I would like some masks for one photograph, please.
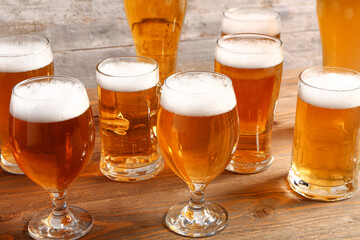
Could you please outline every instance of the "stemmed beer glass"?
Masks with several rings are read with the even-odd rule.
[[[227,210],[218,205],[204,201],[204,194],[206,186],[225,169],[235,151],[238,139],[238,115],[236,105],[236,99],[231,80],[223,74],[208,72],[181,72],[173,75],[166,79],[160,98],[160,106],[158,114],[157,129],[158,142],[164,158],[172,170],[188,185],[191,195],[189,202],[184,202],[174,206],[167,212],[165,220],[167,226],[173,231],[181,235],[195,237],[210,236],[226,227],[228,220]]]
[[[44,188],[50,193],[53,203],[53,208],[44,210],[32,217],[28,226],[29,235],[37,239],[77,239],[87,233],[93,225],[92,215],[80,208],[67,206],[65,199],[67,187],[80,173],[89,161],[94,147],[95,133],[93,118],[89,101],[84,85],[78,80],[73,78],[60,76],[33,77],[21,82],[14,87],[11,98],[9,127],[10,143],[13,154],[20,168],[30,179]]]

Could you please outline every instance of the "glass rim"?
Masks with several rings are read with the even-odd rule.
[[[176,92],[192,95],[205,95],[215,93],[219,93],[226,90],[228,87],[232,87],[232,81],[229,77],[224,74],[216,72],[210,71],[182,71],[173,74],[166,78],[164,82],[164,86],[165,86],[169,89]],[[190,92],[177,89],[173,87],[169,86],[168,81],[175,77],[179,75],[183,75],[184,74],[210,74],[219,76],[223,79],[227,81],[226,84],[223,85],[224,87],[218,90],[211,91],[207,92]]]
[[[18,88],[31,82],[35,82],[45,80],[51,80],[56,79],[68,81],[75,83],[80,84],[80,87],[86,91],[85,88],[84,83],[80,80],[76,78],[68,76],[60,75],[51,75],[47,76],[41,76],[29,78],[18,83],[13,87],[12,92],[13,95],[19,98],[34,101],[55,101],[60,100],[65,98],[63,97],[54,98],[46,99],[41,99],[30,97],[26,97],[16,92]],[[65,97],[68,98],[76,95],[78,93],[74,93],[74,94],[70,96],[68,95]]]
[[[321,66],[317,66],[315,67],[307,68],[301,71],[299,75],[298,76],[299,81],[303,84],[307,86],[312,88],[321,90],[325,91],[334,92],[349,92],[357,90],[360,90],[360,72],[351,69],[339,67]],[[330,89],[318,87],[311,84],[307,82],[303,79],[303,75],[307,73],[308,72],[315,71],[317,70],[338,70],[345,73],[351,73],[355,76],[358,76],[359,78],[359,86],[354,88],[348,89],[344,89],[340,90],[336,89]],[[335,73],[335,71],[327,71],[330,73]]]
[[[274,18],[270,18],[273,19],[280,19],[280,13],[277,11],[271,8],[263,7],[231,7],[233,8],[228,8],[223,11],[223,17],[233,20],[240,21],[244,21],[232,16],[227,15],[230,13],[236,10],[265,10],[269,12],[274,13]],[[269,19],[262,19],[258,20],[255,21],[259,22],[262,22],[269,21]],[[246,12],[245,14],[247,14]]]
[[[266,54],[277,51],[278,49],[282,48],[282,41],[279,39],[270,35],[255,33],[234,33],[236,34],[231,34],[225,35],[219,38],[216,42],[216,47],[225,51],[237,54],[250,55],[259,55]],[[221,45],[220,41],[224,41],[228,39],[228,38],[232,38],[245,37],[252,37],[255,39],[264,39],[273,40],[273,41],[278,43],[277,45],[270,49],[265,50],[261,51],[253,52],[239,51],[228,48]]]
[[[0,35],[0,41],[1,43],[1,39],[9,37],[21,37],[19,36],[27,37],[31,37],[40,39],[45,40],[44,42],[44,46],[43,46],[40,48],[28,53],[14,54],[4,54],[0,53],[0,57],[21,57],[33,55],[38,53],[42,51],[50,46],[50,42],[48,38],[43,35],[39,34],[27,33],[22,33],[18,34],[12,34]]]
[[[96,71],[100,74],[107,77],[116,78],[136,78],[150,74],[158,70],[159,69],[159,65],[154,59],[142,56],[121,56],[117,57],[112,57],[105,59],[98,63],[96,67]],[[152,63],[153,63],[154,67],[152,70],[145,73],[140,74],[136,75],[115,75],[104,73],[104,72],[100,70],[102,64],[106,64],[108,62],[115,60],[120,60],[122,59],[126,60],[127,59],[143,59]]]

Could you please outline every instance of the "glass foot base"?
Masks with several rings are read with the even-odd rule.
[[[269,158],[264,158],[260,156],[257,156],[257,152],[252,152],[245,154],[241,156],[234,156],[234,157],[230,162],[226,169],[226,170],[237,173],[244,174],[251,174],[258,173],[264,171],[268,169],[272,163],[274,159],[273,156],[267,157]]]
[[[355,185],[351,182],[343,185],[337,186],[324,186],[312,184],[308,183],[304,181],[299,177],[290,169],[287,179],[288,183],[292,190],[304,197],[309,199],[321,201],[335,201],[344,200],[349,198],[355,194],[357,190],[357,184]]]
[[[165,222],[168,228],[172,231],[180,235],[191,237],[204,237],[213,235],[222,230],[227,226],[228,222],[228,214],[226,210],[222,207],[218,205],[211,203],[205,202],[205,208],[201,211],[194,211],[194,209],[190,215],[189,212],[189,202],[183,202],[176,205],[169,209],[165,217]]]
[[[80,208],[76,207],[69,207],[68,209],[70,213],[69,216],[73,219],[69,220],[69,225],[61,224],[62,228],[56,228],[50,227],[49,222],[49,216],[52,210],[50,208],[42,211],[32,217],[28,225],[28,231],[31,237],[38,239],[67,239],[65,240],[79,239],[80,238],[90,231],[93,225],[93,218],[91,214],[84,210]]]
[[[111,165],[105,161],[101,160],[100,163],[100,170],[102,174],[112,180],[122,182],[132,182],[144,180],[149,179],[157,175],[163,170],[164,166],[164,161],[162,157],[159,157],[158,159],[151,164],[143,167],[133,168],[125,168]]]
[[[14,163],[13,163],[9,161],[5,160],[5,159],[1,154],[1,160],[0,165],[3,170],[9,173],[16,174],[24,174],[20,168],[16,163],[14,158],[12,158],[12,159]]]

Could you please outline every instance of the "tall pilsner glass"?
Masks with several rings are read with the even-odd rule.
[[[255,33],[264,34],[276,37],[280,39],[281,23],[280,14],[276,11],[272,9],[268,8],[252,7],[246,7],[242,8],[232,8],[224,10],[221,26],[221,34],[222,36],[230,34],[241,33]]]
[[[158,141],[165,160],[173,171],[188,185],[191,194],[190,202],[184,202],[174,206],[167,212],[165,221],[167,226],[173,231],[181,235],[195,237],[210,236],[223,229],[228,223],[228,214],[221,206],[204,201],[204,192],[207,185],[216,177],[221,174],[229,162],[236,148],[238,136],[238,116],[236,106],[236,99],[231,80],[222,74],[207,72],[184,72],[175,74],[166,79],[161,95],[157,126]]]
[[[155,60],[159,64],[160,78],[160,82],[163,83],[166,77],[174,73],[176,69],[176,65],[177,53],[183,21],[184,21],[187,4],[187,0],[173,0],[169,1],[149,0],[124,0],[124,6],[134,42],[137,55],[148,57]]]
[[[88,97],[83,84],[78,80],[73,78],[60,76],[50,76],[32,78],[19,83],[14,87],[11,98],[9,128],[11,149],[18,164],[24,173],[32,180],[50,193],[53,203],[53,209],[46,209],[32,217],[28,225],[29,234],[35,239],[78,239],[91,229],[93,222],[92,215],[80,208],[67,206],[65,199],[67,187],[80,173],[89,161],[94,147],[95,135],[94,122]]]
[[[292,189],[303,196],[311,199],[329,201],[336,201],[351,197],[358,190],[359,160],[360,114],[360,73],[347,69],[328,67],[319,67],[305,70],[299,75],[298,92],[291,168],[288,177],[288,181]]]
[[[18,166],[11,152],[9,140],[9,134],[8,130],[9,122],[9,107],[12,88],[21,81],[32,77],[48,75],[53,75],[53,57],[49,42],[49,41],[46,37],[30,34],[19,34],[17,35],[6,35],[0,36],[0,130],[1,152],[1,168],[9,173],[22,174],[21,170]]]
[[[360,4],[360,0],[317,0],[317,14],[322,43],[323,59],[323,65],[328,66],[348,68],[353,70],[360,71]]]
[[[227,168],[228,170],[239,173],[254,173],[266,170],[271,165],[273,158],[271,147],[271,139],[273,118],[277,101],[279,94],[282,72],[283,61],[282,48],[282,42],[277,38],[259,34],[234,34],[221,37],[217,42],[215,53],[215,71],[229,76],[232,80],[236,95],[240,126],[239,135],[239,144],[232,160]]]

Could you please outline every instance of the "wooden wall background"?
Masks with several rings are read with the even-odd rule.
[[[76,77],[84,81],[87,87],[95,87],[95,67],[99,61],[112,56],[131,55],[135,54],[133,43],[123,7],[123,0],[0,0],[0,34],[36,32],[47,36],[51,42],[55,60],[55,73]],[[249,7],[272,7],[281,13],[282,27],[281,36],[284,48],[284,69],[303,68],[321,64],[321,48],[316,15],[316,0],[188,0],[188,7],[179,48],[178,65],[179,70],[213,70],[213,63],[215,42],[219,35],[222,13],[225,8],[238,6]]]

